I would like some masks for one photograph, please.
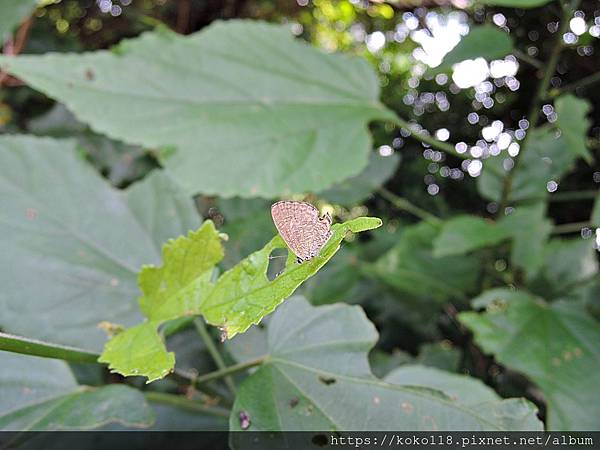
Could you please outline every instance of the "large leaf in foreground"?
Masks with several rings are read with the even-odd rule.
[[[301,298],[294,298],[279,308],[267,327],[268,352],[266,362],[241,385],[233,407],[230,423],[231,430],[241,430],[240,413],[246,414],[251,422],[247,430],[422,430],[503,430],[507,422],[505,415],[515,418],[530,418],[510,425],[540,429],[539,422],[534,420],[535,408],[525,401],[514,399],[489,403],[484,412],[470,409],[438,391],[427,388],[396,385],[376,379],[370,372],[367,355],[377,339],[377,332],[360,307],[341,304],[313,307]]]
[[[4,135],[0,137],[0,251],[0,284],[2,288],[0,295],[0,325],[5,331],[30,337],[97,350],[105,341],[105,334],[95,327],[100,321],[110,321],[130,326],[141,319],[135,300],[139,292],[136,286],[137,271],[144,264],[158,262],[162,241],[197,226],[199,219],[192,204],[163,173],[158,172],[123,192],[116,191],[76,154],[74,141]]]
[[[542,389],[547,401],[547,427],[551,430],[587,430],[596,429],[600,415],[600,392],[597,388],[597,375],[600,370],[600,324],[590,316],[580,304],[564,302],[548,304],[541,300],[523,294],[496,290],[496,301],[490,304],[484,313],[466,312],[460,314],[460,321],[473,331],[476,341],[486,353],[492,353],[499,362],[530,377]]]
[[[14,354],[0,351],[0,427],[0,431],[21,431],[78,430],[95,428],[110,422],[118,422],[124,425],[135,427],[146,427],[154,422],[154,414],[140,392],[124,385],[111,385],[99,388],[90,388],[83,386],[78,386],[67,364],[62,361]]]
[[[456,374],[435,368],[418,365],[404,365],[392,371],[385,377],[385,381],[394,384],[427,387],[440,390],[456,401],[467,406],[473,406],[487,402],[494,402],[501,399],[492,388],[485,385],[481,380],[465,375]]]
[[[288,297],[306,280],[322,268],[338,250],[341,243],[348,233],[358,233],[379,227],[382,223],[380,219],[371,217],[360,217],[341,224],[334,224],[331,229],[332,236],[317,256],[301,264],[297,263],[294,255],[289,251],[285,269],[275,278],[269,281],[267,274],[269,263],[269,256],[274,250],[288,248],[278,234],[262,249],[250,255],[220,277],[202,304],[201,311],[208,323],[219,326],[228,338],[247,330],[251,325],[259,323],[262,318],[271,312]]]
[[[351,57],[325,54],[295,39],[285,27],[250,21],[229,21],[214,24],[194,35],[185,37],[165,32],[149,33],[121,44],[113,50],[81,54],[51,54],[39,56],[0,57],[0,65],[35,88],[63,102],[82,120],[109,136],[150,147],[172,146],[163,163],[189,193],[217,194],[221,196],[269,197],[307,191],[319,191],[358,172],[366,166],[371,145],[366,123],[373,119],[394,117],[378,101],[378,79],[366,61]]]

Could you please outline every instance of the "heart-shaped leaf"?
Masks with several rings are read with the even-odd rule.
[[[32,86],[67,105],[79,119],[90,124],[93,129],[133,144],[170,148],[162,155],[165,168],[191,193],[217,194],[221,196],[270,197],[308,191],[320,191],[359,172],[366,166],[372,143],[366,125],[373,119],[394,119],[394,115],[379,103],[378,79],[368,63],[358,58],[323,53],[294,38],[285,27],[253,21],[227,21],[214,24],[196,34],[184,37],[164,31],[144,34],[139,38],[124,41],[111,51],[100,51],[84,54],[48,54],[41,56],[0,57],[0,65]]]
[[[240,386],[230,420],[230,429],[258,431],[271,430],[334,430],[470,430],[541,429],[541,424],[535,417],[535,407],[522,399],[489,402],[489,393],[482,397],[486,406],[480,409],[472,409],[433,389],[411,386],[400,386],[376,379],[371,373],[367,357],[377,338],[377,332],[360,307],[341,304],[313,307],[304,299],[297,297],[287,302],[278,309],[267,326],[267,353],[265,363]]]

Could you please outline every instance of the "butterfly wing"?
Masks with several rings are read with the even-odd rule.
[[[298,258],[302,260],[306,260],[316,256],[331,236],[330,226],[331,222],[330,219],[320,219],[318,210],[313,205],[303,202],[281,201],[272,205],[271,212],[274,223],[279,233],[285,242]]]

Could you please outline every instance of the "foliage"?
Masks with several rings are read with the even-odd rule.
[[[468,8],[325,0],[274,7],[275,2],[191,2],[187,13],[182,2],[113,2],[110,12],[99,2],[0,2],[0,235],[0,430],[166,429],[295,430],[594,430],[600,421],[595,375],[600,369],[600,283],[597,252],[600,240],[599,147],[598,74],[589,62],[600,51],[594,6],[547,0],[483,0]],[[269,204],[280,199],[309,201],[334,218],[331,237],[316,257],[300,264],[273,227]],[[465,60],[475,60],[479,73],[460,74]],[[243,439],[231,444],[246,449]]]

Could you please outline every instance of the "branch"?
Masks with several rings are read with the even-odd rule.
[[[410,136],[419,141],[439,150],[463,160],[471,159],[467,153],[459,153],[452,144],[447,143],[434,138],[427,134],[411,131],[412,124],[396,114],[396,123],[411,133]],[[484,168],[499,177],[503,177],[504,176],[503,172],[499,170],[496,167],[493,166]]]
[[[587,87],[596,83],[600,81],[600,71],[590,75],[572,83],[568,84],[563,87],[559,89],[555,89],[550,93],[549,98],[554,98],[566,92],[574,91],[579,88]]]
[[[216,347],[212,338],[206,328],[204,321],[200,318],[196,317],[194,320],[194,324],[198,333],[201,337],[210,354],[218,368],[218,369],[222,370],[226,369],[225,363],[221,355]],[[230,391],[234,394],[236,393],[236,388],[232,378],[229,375],[223,378],[225,382]]]
[[[579,222],[557,225],[552,229],[552,234],[566,234],[570,233],[579,232],[584,228],[589,227],[587,228],[592,228],[593,226],[588,220],[583,222]]]
[[[429,222],[433,224],[439,224],[443,221],[436,216],[423,209],[416,206],[406,199],[397,195],[382,187],[378,189],[378,193],[392,204],[399,209],[410,213],[421,219]]]
[[[73,347],[60,345],[8,334],[4,333],[0,333],[0,350],[23,354],[57,359],[61,359],[67,361],[87,363],[97,363],[97,360],[100,355],[94,352]]]

